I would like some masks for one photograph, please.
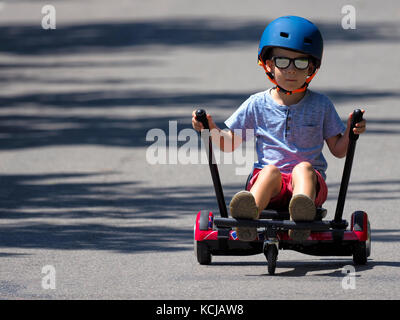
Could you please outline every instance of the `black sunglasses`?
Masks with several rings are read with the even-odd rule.
[[[296,68],[300,70],[304,70],[308,68],[310,62],[310,58],[306,57],[293,58],[283,57],[271,57],[274,62],[276,67],[280,69],[285,69],[289,67],[290,63],[294,62],[293,63]]]

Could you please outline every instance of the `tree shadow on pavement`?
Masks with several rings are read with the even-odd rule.
[[[400,229],[372,229],[371,232],[371,238],[373,242],[400,242]]]
[[[152,188],[139,181],[120,181],[115,177],[118,182],[104,182],[108,175],[116,174],[115,172],[99,173],[72,173],[17,175],[0,175],[0,198],[1,206],[0,221],[8,221],[0,226],[0,246],[7,247],[82,249],[114,250],[128,252],[134,252],[166,250],[190,250],[193,239],[193,224],[198,210],[208,209],[219,215],[212,186],[181,186]],[[378,229],[372,231],[373,241],[396,242],[400,240],[397,229]],[[238,190],[242,189],[244,185],[228,185],[224,187],[226,202]],[[190,225],[181,225],[180,220],[188,216],[192,217]],[[384,182],[372,181],[374,185],[384,185]],[[359,184],[365,186],[365,181]]]
[[[160,220],[181,217],[189,214],[194,216],[199,210],[207,208],[214,211],[218,207],[212,186],[167,186],[149,187],[139,181],[100,182],[105,176],[113,174],[100,172],[87,174],[79,173],[14,175],[0,175],[0,195],[1,209],[0,218],[18,220],[28,218],[65,219],[69,218],[80,219],[89,218],[148,219]],[[224,187],[225,195],[231,194],[236,190],[240,190],[243,186],[232,185]],[[74,179],[73,183],[69,179]]]
[[[70,250],[104,250],[125,253],[156,252],[170,252],[193,249],[189,246],[193,241],[193,230],[175,228],[167,226],[130,226],[89,223],[69,224],[60,225],[40,222],[36,223],[28,222],[24,224],[10,225],[4,225],[0,226],[0,248],[41,249]]]
[[[400,180],[396,179],[389,179],[385,180],[374,180],[354,181],[350,181],[349,186],[347,193],[347,199],[350,200],[376,201],[395,200],[399,199],[400,195]],[[328,183],[328,189],[329,191],[328,200],[336,200],[339,191],[340,183]]]
[[[178,19],[150,20],[139,22],[119,22],[65,25],[54,30],[44,30],[36,25],[24,25],[0,26],[0,39],[3,53],[38,55],[42,54],[73,53],[94,52],[98,50],[119,50],[123,48],[133,48],[160,45],[172,47],[182,46],[199,47],[224,47],[236,45],[251,44],[257,43],[265,27],[270,21],[261,20],[255,21],[242,21],[221,19]],[[349,32],[341,27],[339,23],[331,23],[319,21],[314,21],[320,29],[326,43],[333,42],[399,42],[398,24],[388,22],[362,23],[357,23],[357,29]]]
[[[168,138],[170,122],[177,123],[176,133],[171,134],[178,134],[181,130],[191,128],[191,112],[195,105],[212,105],[221,109],[238,105],[245,99],[245,94],[222,94],[218,95],[212,94],[188,96],[182,99],[177,97],[163,98],[158,98],[154,95],[150,98],[126,97],[126,106],[135,107],[135,103],[155,106],[177,107],[181,104],[188,110],[187,116],[177,115],[164,116],[159,115],[145,116],[137,116],[133,118],[109,114],[105,115],[98,114],[89,116],[84,115],[52,114],[22,115],[13,107],[8,113],[0,116],[1,125],[0,132],[0,149],[7,150],[47,146],[96,145],[132,147],[142,147],[149,146],[155,141],[146,141],[146,136],[149,131],[156,128],[161,130]],[[398,127],[400,123],[400,119],[382,120],[372,119],[368,122],[370,127],[365,134],[385,134],[396,135],[400,134]],[[65,95],[65,103],[63,96],[54,95],[54,101],[47,101],[51,96],[43,94],[46,98],[42,101],[32,101],[37,105],[54,108],[54,103],[59,104],[64,108],[74,104],[83,108],[85,104],[81,99],[72,95]],[[97,101],[94,105],[98,108],[105,106],[112,108],[118,106],[118,101],[112,99],[108,101]],[[19,104],[18,97],[2,104],[9,107],[14,103],[21,107],[25,104]],[[214,115],[219,126],[224,127],[223,123],[218,119],[218,115]]]
[[[162,187],[152,188],[143,186],[141,182],[96,182],[92,181],[104,177],[104,173],[82,174],[77,173],[65,174],[0,175],[0,248],[38,248],[72,250],[108,250],[127,253],[154,252],[192,250],[193,238],[193,225],[198,211],[207,208],[216,213],[217,204],[211,187],[198,186]],[[232,193],[237,186],[226,187],[227,194]],[[189,226],[186,217],[191,217]]]

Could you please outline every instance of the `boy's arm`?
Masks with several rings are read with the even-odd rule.
[[[343,136],[341,133],[337,135],[326,139],[327,144],[330,151],[334,156],[338,158],[342,158],[346,156],[348,144],[349,142],[348,131],[347,129]]]
[[[347,123],[347,127],[343,135],[341,134],[331,137],[326,140],[328,147],[331,152],[335,157],[342,158],[346,156],[348,146],[349,142],[349,133],[351,126],[352,112],[349,116]],[[360,122],[356,123],[355,127],[353,130],[354,133],[359,135],[365,132],[366,128],[366,120],[364,119]],[[362,110],[363,114],[366,110]]]
[[[217,127],[213,129],[211,129],[211,135],[213,143],[215,144],[219,147],[221,151],[226,152],[233,152],[242,142],[242,138],[237,135],[234,134],[233,131],[229,130],[221,130],[221,129]]]
[[[207,114],[207,119],[209,124],[211,136],[213,144],[215,144],[219,147],[221,151],[226,152],[233,152],[242,142],[242,138],[239,136],[234,134],[233,131],[226,129],[222,130],[216,125],[211,116],[211,115]],[[195,109],[192,114],[192,125],[194,129],[200,132],[204,128],[200,121],[196,121]]]

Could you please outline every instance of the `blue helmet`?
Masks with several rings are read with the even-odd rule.
[[[316,67],[319,68],[321,63],[323,51],[323,41],[322,36],[318,28],[310,21],[301,17],[295,16],[285,16],[273,20],[265,29],[261,38],[258,50],[258,59],[262,61],[261,54],[265,54],[264,48],[280,47],[286,49],[294,50],[299,52],[308,54],[316,59]]]

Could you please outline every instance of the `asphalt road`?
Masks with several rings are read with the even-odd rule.
[[[56,30],[45,30],[41,28],[43,2],[37,1],[0,1],[0,299],[380,299],[399,299],[400,257],[400,174],[399,163],[400,113],[399,102],[400,4],[396,1],[280,1],[276,5],[266,1],[100,1],[54,0],[52,4],[56,10]],[[291,251],[280,251],[276,276],[268,276],[265,256],[215,257],[209,266],[198,265],[193,253],[193,225],[196,213],[201,209],[218,210],[207,164],[174,162],[173,149],[168,150],[166,164],[152,164],[149,149],[156,141],[145,138],[152,129],[161,129],[171,146],[180,134],[179,151],[185,143],[184,129],[191,128],[191,111],[199,105],[208,110],[220,125],[249,95],[270,86],[255,60],[259,38],[268,21],[286,14],[296,14],[311,19],[320,27],[326,42],[322,68],[311,84],[311,89],[325,93],[332,99],[343,120],[357,106],[366,109],[367,131],[358,142],[344,215],[348,220],[353,210],[365,210],[369,214],[372,230],[372,253],[366,266],[356,267],[355,289],[343,289],[344,267],[353,263],[351,257],[314,257]],[[328,163],[328,219],[333,217],[344,160],[335,159],[325,150]],[[219,166],[227,202],[244,184],[247,176],[235,174],[236,165],[224,163]],[[342,7],[351,4],[356,10],[356,29],[342,29]]]

